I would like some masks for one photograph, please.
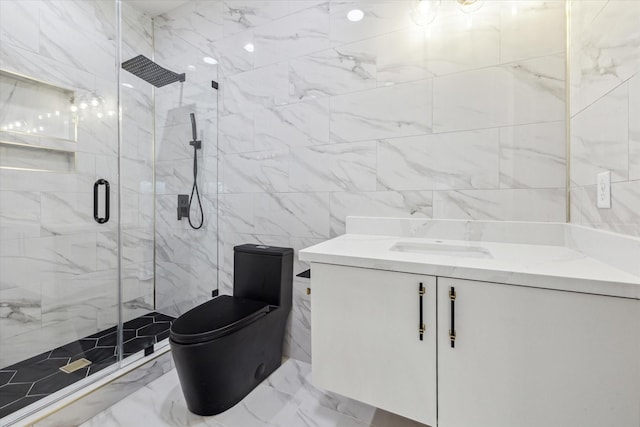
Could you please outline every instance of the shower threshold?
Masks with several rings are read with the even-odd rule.
[[[0,368],[0,419],[87,377],[117,362],[117,327],[110,328],[4,368]],[[123,323],[123,354],[125,358],[144,350],[145,351],[169,336],[170,325],[175,318],[157,312],[153,312]],[[85,366],[68,373],[60,369],[84,358],[90,363]]]

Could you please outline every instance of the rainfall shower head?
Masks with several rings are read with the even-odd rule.
[[[156,87],[161,87],[176,82],[185,82],[185,73],[180,74],[173,72],[160,66],[143,55],[139,55],[122,63],[122,68],[153,85]]]

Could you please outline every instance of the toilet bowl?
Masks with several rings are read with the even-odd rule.
[[[285,327],[292,303],[293,249],[248,244],[234,247],[234,283],[233,296],[221,296],[200,305],[185,313],[173,322],[170,332],[170,346],[183,393],[189,410],[197,415],[214,415],[229,409],[240,401],[281,364]]]

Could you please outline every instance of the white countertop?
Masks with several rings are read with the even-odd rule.
[[[509,284],[568,291],[572,291],[629,298],[640,299],[640,276],[627,272],[570,247],[556,244],[536,244],[459,240],[440,238],[420,238],[405,236],[392,236],[365,234],[346,234],[300,251],[299,256],[302,261],[350,266],[438,276]],[[469,247],[480,248],[491,256],[483,258],[454,255],[444,255],[436,253],[420,253],[391,250],[399,242],[410,244],[442,245],[461,248],[465,252]]]

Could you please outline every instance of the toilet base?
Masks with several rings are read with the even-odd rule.
[[[277,307],[265,316],[239,330],[211,341],[193,344],[182,344],[169,340],[177,371],[188,409],[195,414],[206,416],[215,415],[225,411],[238,403],[281,365],[285,323],[287,314]]]

